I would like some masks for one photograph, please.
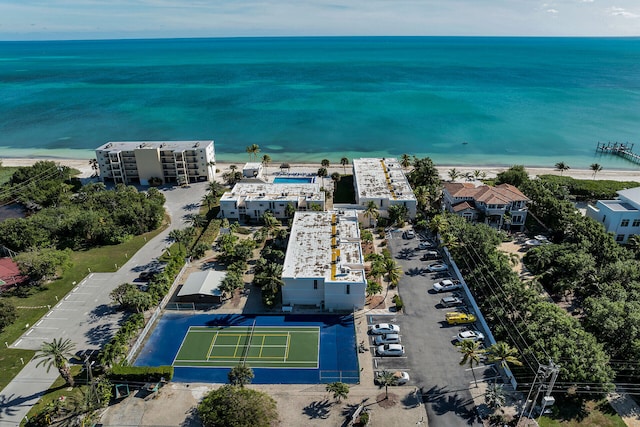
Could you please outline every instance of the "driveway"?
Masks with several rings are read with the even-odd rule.
[[[451,293],[434,294],[431,286],[437,279],[432,278],[433,274],[426,271],[424,267],[436,261],[419,261],[423,251],[416,250],[420,239],[402,239],[402,232],[397,230],[387,234],[389,249],[404,272],[399,284],[399,293],[404,303],[405,316],[397,316],[396,322],[401,326],[402,338],[407,358],[406,365],[410,372],[411,382],[422,390],[429,425],[437,427],[476,426],[482,425],[475,412],[472,398],[469,388],[474,387],[473,376],[467,365],[460,366],[461,355],[453,344],[453,338],[463,327],[449,326],[445,321],[445,312],[455,310],[442,308],[438,305],[441,298]],[[474,367],[478,380],[495,376],[490,367]]]
[[[179,187],[161,189],[166,198],[165,207],[171,218],[170,226],[151,240],[135,254],[122,266],[114,266],[114,273],[91,273],[84,279],[66,296],[61,296],[60,300],[49,312],[33,325],[14,343],[9,346],[13,348],[38,350],[45,340],[49,341],[53,338],[68,338],[75,343],[78,351],[99,348],[109,340],[117,330],[124,313],[112,309],[109,293],[120,284],[133,281],[141,271],[156,263],[158,258],[170,243],[167,239],[170,230],[187,228],[186,216],[192,213],[197,213],[201,199],[206,192],[208,183],[204,182],[191,185],[185,188]],[[58,375],[54,368],[48,374],[43,367],[35,368],[37,361],[28,361],[20,373],[0,392],[0,425],[18,425],[29,410],[52,383]]]

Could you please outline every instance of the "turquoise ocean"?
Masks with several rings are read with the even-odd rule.
[[[597,141],[635,142],[640,154],[640,39],[638,38],[314,37],[308,38],[239,38],[14,42],[0,42],[0,157],[26,157],[91,158],[93,149],[111,140],[214,140],[219,161],[247,161],[246,146],[256,144],[275,161],[314,162],[327,158],[337,163],[341,157],[418,155],[431,157],[441,165],[522,165],[551,167],[561,160],[573,168],[586,168],[596,161],[606,168],[633,169],[640,167],[622,159],[596,156]]]

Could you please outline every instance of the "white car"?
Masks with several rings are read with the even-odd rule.
[[[433,264],[427,267],[427,271],[428,270],[431,272],[437,272],[446,271],[448,270],[448,266],[444,264],[438,264]]]
[[[437,292],[446,292],[455,290],[461,288],[461,284],[459,282],[455,282],[447,279],[440,282],[436,283],[433,284],[433,289]]]
[[[456,337],[456,341],[458,342],[467,341],[482,341],[484,340],[484,336],[481,332],[473,330],[468,330],[460,332]]]
[[[380,346],[378,345],[387,344],[396,344],[400,342],[400,337],[398,334],[392,333],[391,334],[377,335],[374,340],[375,345]]]
[[[371,327],[370,331],[369,329],[370,334],[374,335],[397,334],[400,332],[400,327],[397,325],[386,323],[380,323],[382,324],[377,324]]]
[[[396,379],[396,381],[392,384],[391,385],[399,386],[404,385],[408,383],[410,379],[408,372],[404,371],[397,371],[393,373],[393,375]],[[384,371],[380,371],[382,372],[377,372],[376,374],[375,383],[380,384],[379,378],[382,376]]]
[[[420,242],[418,245],[418,249],[421,250],[425,250],[434,248],[436,247],[432,244],[428,242]]]
[[[404,347],[399,344],[385,344],[377,347],[376,354],[380,356],[404,356]]]
[[[412,230],[407,230],[404,234],[405,238],[408,239],[414,239],[415,237],[415,232]]]

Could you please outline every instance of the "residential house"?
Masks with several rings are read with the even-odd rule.
[[[598,200],[596,206],[588,205],[586,212],[587,216],[604,225],[607,231],[613,233],[617,242],[625,244],[632,235],[640,234],[640,187],[633,188],[622,190],[617,192],[618,198],[614,200]]]
[[[505,226],[512,230],[523,230],[528,210],[527,203],[529,199],[514,186],[507,184],[501,184],[493,187],[485,185],[476,186],[472,183],[462,183],[448,182],[443,184],[443,208],[474,222],[483,222],[495,227],[501,228]]]

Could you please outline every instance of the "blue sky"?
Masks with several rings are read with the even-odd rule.
[[[184,2],[176,0],[0,0],[0,40],[189,37],[341,35],[455,35],[626,36],[640,36],[640,0],[367,0],[201,0]]]

